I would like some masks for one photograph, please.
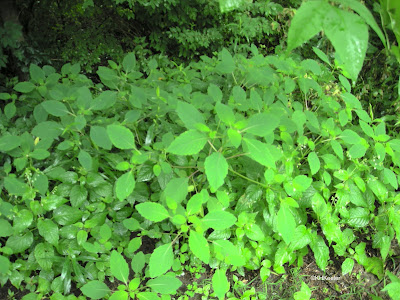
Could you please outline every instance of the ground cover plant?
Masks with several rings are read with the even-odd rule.
[[[303,59],[300,49],[289,52],[312,37],[294,34],[302,16],[308,19],[307,6],[317,4],[327,10],[325,1],[309,1],[299,11],[288,34],[287,49],[283,44],[270,54],[253,44],[249,49],[235,54],[224,48],[213,56],[201,55],[200,60],[176,66],[158,56],[148,59],[145,69],[133,53],[129,53],[119,62],[110,61],[97,69],[98,82],[83,74],[79,64],[65,63],[59,71],[51,66],[29,65],[29,80],[16,83],[11,91],[1,93],[0,134],[0,284],[16,287],[3,294],[4,298],[35,299],[274,299],[275,289],[256,289],[246,283],[252,271],[263,284],[274,278],[297,277],[294,270],[313,264],[326,277],[333,265],[339,264],[341,277],[363,269],[373,277],[387,282],[376,291],[360,294],[360,298],[381,299],[388,296],[397,300],[400,280],[397,276],[400,235],[399,192],[400,138],[392,119],[376,117],[371,105],[365,105],[352,93],[367,51],[368,34],[359,36],[362,52],[352,53],[355,64],[342,58],[335,61],[320,49],[314,47],[315,59]],[[339,16],[353,20],[356,12],[361,16],[355,22],[380,33],[364,10],[349,12],[335,6],[328,7]],[[288,299],[323,299],[318,292],[300,279]],[[339,55],[346,50],[334,43],[341,31],[326,35]],[[341,289],[339,283],[326,291],[327,296]],[[324,27],[308,28],[315,35]]]

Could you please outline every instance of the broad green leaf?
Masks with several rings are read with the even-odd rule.
[[[343,150],[343,149],[339,142],[335,140],[331,140],[330,143],[330,145],[333,150],[338,157],[342,160],[344,159]]]
[[[309,188],[313,180],[305,175],[298,175],[293,179],[292,184],[295,190],[298,191],[303,192]]]
[[[169,270],[172,267],[174,258],[172,249],[172,245],[173,244],[169,243],[158,247],[154,250],[150,257],[149,264],[149,273],[152,278],[159,276],[163,274]]]
[[[36,260],[42,269],[46,271],[50,271],[52,268],[53,261],[52,260],[54,257],[54,250],[52,246],[50,244],[46,243],[41,243],[37,244],[34,250],[34,255]]]
[[[61,225],[69,225],[73,224],[82,218],[83,212],[77,208],[66,205],[62,205],[54,210],[53,213],[53,217],[56,222]]]
[[[203,198],[203,193],[197,193],[191,197],[188,202],[186,207],[186,211],[188,216],[195,214],[196,214],[200,211],[203,204],[204,203]]]
[[[367,226],[369,222],[369,210],[366,208],[361,207],[357,207],[355,208],[351,208],[349,211],[349,217],[347,220],[347,224],[356,228],[363,227]]]
[[[137,274],[142,272],[142,270],[145,265],[146,261],[144,253],[141,251],[140,251],[134,255],[131,262],[131,267],[133,271]]]
[[[386,285],[382,290],[383,291],[388,293],[392,300],[393,299],[398,299],[398,298],[400,294],[400,279],[389,271],[387,271],[387,275],[388,275],[391,281],[391,283]]]
[[[301,284],[301,288],[299,292],[294,293],[294,300],[303,300],[310,299],[311,297],[311,290],[308,286],[307,284],[302,281]]]
[[[21,181],[14,177],[5,177],[4,180],[4,186],[8,193],[14,195],[21,196],[29,190],[29,186],[25,183],[21,182]]]
[[[245,260],[243,256],[239,251],[237,247],[227,240],[217,240],[213,241],[214,250],[215,252],[220,254],[225,258],[225,262],[226,262],[235,266],[242,266],[245,264]]]
[[[323,1],[311,1],[307,2],[303,2],[299,9],[297,10],[295,15],[291,21],[291,24],[288,33],[288,51],[290,51],[301,45],[309,40],[317,34],[323,29],[323,22],[327,12],[331,9],[331,6],[327,3]]]
[[[376,32],[378,36],[381,40],[384,46],[386,46],[386,40],[384,35],[379,26],[376,22],[373,16],[367,7],[362,3],[356,0],[332,0],[334,1],[348,6],[360,15],[367,24]]]
[[[330,65],[330,61],[327,55],[319,49],[315,47],[313,47],[313,50],[316,55],[323,61],[329,65]]]
[[[164,190],[164,195],[171,198],[177,203],[181,203],[186,197],[188,193],[188,179],[186,178],[174,178],[169,181]]]
[[[13,224],[13,229],[15,233],[21,233],[27,229],[32,223],[33,219],[33,213],[26,209],[24,209],[18,212],[18,214],[14,217]]]
[[[225,299],[225,294],[229,291],[230,287],[230,285],[227,279],[226,275],[226,271],[221,269],[217,269],[214,274],[212,278],[212,283],[213,289],[216,295],[219,299]]]
[[[106,284],[97,280],[92,280],[94,281],[90,281],[81,287],[80,289],[84,295],[91,298],[92,299],[104,299],[106,295],[110,293],[110,290]]]
[[[341,164],[338,158],[335,156],[331,154],[324,154],[322,157],[323,161],[324,159],[325,167],[326,169],[330,169],[337,170],[341,168]]]
[[[329,255],[329,249],[326,245],[322,237],[318,235],[312,236],[312,240],[310,246],[311,250],[313,251],[317,266],[322,270],[324,271],[327,265],[328,265]]]
[[[216,190],[224,184],[224,180],[228,173],[228,164],[224,156],[219,152],[215,152],[207,157],[204,164],[206,176],[209,183],[212,189]]]
[[[20,82],[14,86],[14,90],[16,90],[18,92],[24,93],[28,93],[34,90],[36,87],[33,83],[29,82]]]
[[[354,260],[351,258],[346,258],[346,259],[342,264],[341,268],[342,270],[342,274],[343,276],[349,273],[353,270],[354,264]]]
[[[128,172],[120,176],[117,180],[115,184],[115,186],[117,198],[121,201],[125,200],[133,191],[135,187],[136,182],[134,176],[132,172]]]
[[[12,150],[20,146],[21,144],[21,138],[18,136],[11,135],[7,135],[0,138],[0,151],[5,152],[11,151]]]
[[[359,122],[360,126],[364,133],[370,137],[374,138],[375,136],[373,129],[365,122],[361,120],[359,120]]]
[[[48,219],[39,219],[37,225],[39,232],[40,235],[48,242],[53,245],[57,245],[59,238],[59,231],[58,227],[52,220]]]
[[[79,207],[86,201],[88,194],[88,192],[84,186],[76,185],[71,189],[70,193],[69,198],[70,196],[70,202],[73,207]]]
[[[343,76],[339,74],[339,81],[340,81],[342,85],[348,93],[351,93],[351,86],[348,80],[348,79]],[[357,97],[356,100],[358,101]],[[343,93],[342,96],[343,98]]]
[[[278,118],[271,113],[261,113],[253,115],[248,119],[248,123],[244,131],[245,131],[254,135],[263,137],[269,134],[276,128],[279,126],[279,118]]]
[[[54,100],[49,100],[42,102],[42,104],[41,104],[48,114],[59,117],[68,115],[69,112],[67,108],[62,102]]]
[[[111,150],[112,145],[111,141],[108,136],[107,131],[104,127],[96,126],[91,126],[90,133],[90,137],[94,144],[98,146],[107,150]]]
[[[362,106],[361,103],[355,96],[348,92],[346,92],[340,95],[346,104],[346,106],[352,109],[355,109],[362,110]]]
[[[169,214],[167,210],[161,204],[153,202],[144,202],[146,203],[141,203],[135,206],[136,210],[145,218],[151,221],[155,222],[159,222],[169,217]]]
[[[248,156],[262,165],[269,167],[276,170],[275,160],[279,159],[280,154],[274,146],[266,144],[257,140],[244,138],[245,152],[249,154],[246,155]]]
[[[368,44],[368,27],[358,15],[331,6],[330,9],[325,12],[325,17],[323,27],[325,33],[335,49],[336,53],[338,54],[343,65],[343,69],[349,74],[351,79],[356,80],[361,69],[362,68]]]
[[[128,300],[129,296],[128,292],[121,290],[114,292],[113,293],[108,300]]]
[[[113,91],[105,91],[101,93],[97,96],[97,97],[91,100],[90,107],[89,109],[94,111],[99,110],[103,110],[111,108],[116,102],[117,98],[117,93]]]
[[[97,69],[99,70],[96,72],[99,76],[103,84],[112,89],[117,89],[120,81],[120,78],[116,72],[116,71],[106,67],[101,66]]]
[[[231,227],[236,221],[236,217],[232,214],[226,211],[212,211],[207,214],[202,220],[203,223],[207,226],[212,228],[216,230],[223,230]]]
[[[154,279],[150,279],[146,284],[146,286],[150,287],[153,291],[162,294],[171,294],[176,292],[178,288],[182,285],[181,281],[175,277],[167,276],[165,274]]]
[[[4,256],[0,255],[0,274],[5,274],[7,273],[9,269],[11,264],[8,258]]]
[[[398,189],[398,181],[396,176],[393,171],[387,168],[384,168],[384,176],[387,182],[396,190]]]
[[[258,224],[252,223],[254,224],[249,224],[245,225],[244,230],[244,232],[248,238],[255,241],[259,241],[261,242],[265,240],[265,234],[262,230],[260,226]]]
[[[377,197],[380,201],[382,204],[387,199],[388,191],[384,184],[372,176],[368,176],[367,185]]]
[[[136,219],[132,218],[126,218],[128,219],[124,219],[122,223],[128,229],[132,231],[135,231],[140,228],[140,224]]]
[[[351,144],[359,144],[361,141],[361,137],[355,132],[351,130],[347,129],[340,134],[341,139],[346,143]]]
[[[179,117],[182,121],[187,129],[196,129],[195,125],[199,123],[201,124],[205,124],[205,121],[203,115],[191,104],[186,102],[180,101],[178,101],[177,110],[176,110]]]
[[[4,219],[0,219],[0,237],[5,237],[9,236],[13,234],[12,226],[11,225],[8,221]]]
[[[289,247],[290,251],[300,250],[301,249],[308,245],[311,241],[311,236],[307,229],[304,225],[299,225],[295,230],[293,234],[293,237]]]
[[[204,134],[194,130],[186,131],[180,135],[171,143],[167,149],[167,151],[173,154],[180,155],[192,155],[197,154],[201,150],[202,150],[206,143],[207,143],[208,137]]]
[[[208,264],[210,259],[210,252],[209,245],[207,241],[202,234],[199,233],[193,230],[191,230],[189,234],[189,247],[193,254],[206,264]]]
[[[39,160],[43,160],[50,156],[50,152],[46,150],[42,149],[36,149],[28,155],[31,156],[29,157]]]
[[[128,280],[129,272],[129,267],[124,258],[120,253],[114,250],[111,252],[110,259],[110,270],[112,275],[119,280],[127,284]]]
[[[120,149],[134,149],[136,148],[135,143],[135,138],[132,132],[127,128],[123,126],[119,125],[108,125],[107,128],[107,134],[111,141],[114,146]]]
[[[242,138],[241,134],[238,131],[231,128],[229,128],[227,132],[229,140],[234,147],[237,148],[240,146]]]
[[[277,225],[278,231],[287,245],[292,241],[294,234],[296,226],[296,222],[289,208],[285,203],[281,203],[280,209],[279,209],[277,217]]]
[[[84,150],[80,150],[78,155],[78,159],[81,165],[88,171],[92,168],[92,158],[90,154]]]
[[[215,102],[217,103],[222,101],[223,95],[221,89],[216,85],[212,83],[211,83],[208,88],[207,91],[208,95],[212,97],[214,101]]]
[[[225,48],[223,48],[223,49],[219,54],[219,58],[220,60],[218,64],[217,65],[216,70],[223,74],[229,74],[233,72],[235,70],[236,66],[235,61],[234,61],[232,56],[229,51]],[[231,1],[233,0],[229,0]]]
[[[360,144],[354,144],[356,145],[352,145],[349,150],[350,159],[357,159],[362,158],[365,154],[367,150],[367,149],[364,145]]]
[[[14,254],[23,252],[33,245],[33,235],[31,231],[27,231],[24,235],[13,235],[9,237],[8,237],[7,241],[5,245],[10,248],[13,252]]]
[[[320,167],[320,161],[316,153],[315,152],[312,152],[308,155],[307,159],[310,167],[311,173],[311,175],[313,175],[317,173],[319,171]]]
[[[157,295],[157,293],[149,292],[141,292],[137,294],[136,295],[139,300],[161,300]]]
[[[124,71],[128,73],[134,71],[136,67],[136,57],[134,53],[132,52],[130,53],[128,53],[124,58],[122,64]]]
[[[59,136],[63,132],[63,128],[60,124],[53,121],[46,121],[40,123],[34,127],[32,131],[32,135],[39,137],[41,139],[54,139]]]
[[[235,116],[233,111],[231,107],[227,105],[220,103],[222,102],[217,102],[215,106],[215,110],[219,119],[223,122],[229,125],[233,124],[235,121]]]

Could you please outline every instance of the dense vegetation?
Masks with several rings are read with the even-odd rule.
[[[362,3],[358,0],[312,1],[246,1],[108,0],[38,1],[16,0],[10,10],[17,10],[20,17],[8,20],[3,16],[0,32],[0,267],[0,299],[112,299],[164,300],[169,299],[363,299],[399,299],[400,282],[398,263],[400,255],[400,142],[398,118],[400,86],[398,82],[400,4],[387,0]],[[362,281],[367,275],[371,279],[369,285]]]

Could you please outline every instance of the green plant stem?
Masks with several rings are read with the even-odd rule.
[[[259,185],[263,187],[263,188],[267,188],[269,187],[259,182],[253,180],[237,172],[230,168],[228,168],[228,170],[242,178],[247,180],[251,182]]]

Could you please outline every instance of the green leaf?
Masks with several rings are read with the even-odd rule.
[[[117,97],[117,93],[113,91],[105,91],[101,93],[100,93],[97,97],[91,100],[90,107],[89,109],[95,111],[99,110],[103,110],[111,108],[116,103]]]
[[[36,149],[28,155],[31,156],[29,157],[39,160],[43,160],[50,156],[50,152],[46,150],[42,149]]]
[[[41,104],[48,114],[59,117],[68,115],[69,112],[67,108],[62,102],[54,100],[48,100],[41,103]]]
[[[238,131],[231,128],[229,128],[227,132],[229,140],[235,148],[238,148],[240,146],[242,138],[241,134]]]
[[[30,75],[32,80],[36,81],[34,82],[39,82],[40,80],[44,80],[45,78],[45,74],[43,70],[38,66],[35,64],[31,64],[29,70]]]
[[[290,252],[301,249],[308,245],[311,241],[311,236],[307,229],[304,225],[299,225],[295,230],[293,234],[292,240],[290,244],[289,249]]]
[[[150,279],[146,284],[146,286],[150,287],[155,292],[162,294],[172,294],[176,292],[178,288],[182,285],[181,281],[175,277],[173,277],[164,275],[158,277],[154,279]]]
[[[386,285],[386,286],[381,290],[387,292],[391,298],[392,299],[398,299],[400,294],[400,281],[398,277],[393,274],[389,271],[387,271],[387,275],[388,275],[391,281],[391,283]]]
[[[79,207],[86,201],[88,194],[88,192],[84,186],[76,185],[71,189],[69,197],[71,205],[74,207]]]
[[[167,210],[161,204],[152,202],[144,202],[146,203],[141,203],[135,206],[136,210],[145,218],[151,221],[155,222],[159,222],[169,217],[169,214]]]
[[[227,240],[217,240],[213,241],[214,248],[214,252],[220,254],[225,258],[225,262],[231,264],[235,266],[242,266],[245,264],[245,260],[243,256],[239,251],[237,247]]]
[[[307,284],[302,281],[301,284],[301,290],[295,293],[294,295],[294,299],[297,300],[307,300],[311,298],[311,294],[312,294],[310,289],[307,285]]]
[[[204,193],[197,193],[191,197],[188,202],[186,208],[187,215],[191,215],[196,214],[200,211],[203,204],[204,203],[203,198]]]
[[[140,273],[145,265],[146,261],[144,253],[140,251],[134,255],[131,262],[131,266],[132,270],[136,273]]]
[[[128,300],[129,296],[128,292],[121,290],[115,292],[110,296],[111,297],[107,299],[109,300]]]
[[[182,121],[188,130],[189,129],[196,129],[196,124],[200,123],[201,124],[205,124],[205,121],[203,115],[191,104],[186,102],[180,101],[178,101],[177,110],[176,110],[179,117]]]
[[[31,231],[27,231],[24,235],[15,235],[8,237],[6,244],[7,247],[11,248],[14,254],[23,252],[33,245],[33,235]]]
[[[46,121],[40,123],[34,127],[32,131],[32,135],[36,136],[42,139],[54,139],[59,136],[63,132],[63,128],[60,124],[53,121]]]
[[[107,131],[104,127],[96,126],[91,126],[90,133],[90,137],[94,144],[102,148],[107,150],[111,150],[112,145],[111,141],[108,136]]]
[[[384,168],[384,176],[386,181],[396,190],[398,189],[398,181],[396,176],[393,171],[387,168]]]
[[[368,27],[358,15],[331,6],[330,9],[325,12],[325,17],[323,27],[325,33],[335,49],[343,64],[344,71],[345,71],[349,74],[351,79],[356,80],[361,69],[362,68],[368,44]]]
[[[271,133],[276,128],[279,126],[279,118],[278,118],[271,113],[258,113],[260,114],[255,114],[251,116],[248,120],[248,123],[246,127],[243,131],[246,131],[254,135],[263,137]]]
[[[349,154],[351,159],[357,159],[362,158],[365,154],[367,150],[367,149],[364,145],[360,144],[354,144],[356,145],[352,145],[349,150]]]
[[[343,149],[339,142],[335,140],[331,140],[330,143],[330,145],[333,150],[338,157],[342,160],[344,159],[343,150]]]
[[[264,233],[259,225],[252,223],[254,224],[249,224],[245,225],[244,230],[244,232],[248,238],[255,241],[259,241],[261,242],[265,240],[265,233]]]
[[[172,249],[172,245],[173,244],[169,243],[158,247],[154,250],[150,257],[149,264],[149,271],[150,277],[156,277],[161,275],[168,271],[171,267],[172,267],[174,258]]]
[[[132,52],[130,53],[128,53],[124,58],[122,64],[124,70],[128,73],[134,71],[136,67],[136,57],[134,53]]]
[[[33,83],[29,82],[20,82],[14,86],[14,90],[16,90],[18,92],[24,93],[28,93],[34,90],[36,87]]]
[[[287,245],[292,241],[294,233],[296,226],[296,222],[289,208],[285,203],[281,203],[280,209],[279,209],[277,217],[277,225],[278,231]]]
[[[370,137],[374,138],[375,136],[373,129],[365,122],[361,120],[359,120],[359,123],[361,128],[366,135]]]
[[[115,184],[117,198],[121,201],[125,200],[133,191],[135,187],[136,182],[135,181],[134,174],[133,176],[132,172],[129,172],[124,174],[118,178]]]
[[[353,95],[349,92],[344,92],[346,93],[342,93],[341,96],[345,103],[346,103],[346,107],[353,109],[362,110],[362,106],[359,100]],[[346,80],[345,78],[344,80]]]
[[[276,169],[275,161],[282,155],[280,153],[275,146],[266,144],[254,139],[250,139],[244,138],[245,146],[246,149],[244,149],[246,153],[249,152],[247,155],[248,156],[262,165],[269,167],[273,169]]]
[[[368,176],[368,178],[367,185],[382,203],[387,199],[388,191],[384,184],[372,176]]]
[[[220,120],[228,125],[230,125],[234,123],[235,121],[235,116],[233,111],[231,107],[227,105],[220,103],[222,102],[217,102],[215,106],[215,110]]]
[[[310,246],[311,250],[313,251],[317,266],[322,270],[324,271],[327,265],[328,265],[329,255],[329,249],[326,245],[322,237],[318,235],[315,235],[312,239]]]
[[[293,187],[296,191],[303,192],[309,188],[313,180],[305,175],[299,175],[295,177],[292,182]]]
[[[347,223],[351,226],[356,227],[358,228],[367,226],[369,222],[369,210],[366,208],[361,207],[357,207],[349,210],[349,218],[347,219]]]
[[[127,128],[123,126],[119,125],[108,125],[107,128],[107,133],[111,141],[114,146],[120,149],[134,149],[136,148],[135,143],[135,138],[131,131]]]
[[[223,95],[221,89],[216,85],[212,83],[211,83],[208,88],[207,91],[208,95],[212,97],[215,103],[216,101],[217,103],[222,101]]]
[[[141,292],[136,295],[139,300],[160,300],[160,299],[157,295],[157,293],[147,292]]]
[[[206,176],[209,183],[212,189],[216,190],[224,184],[224,180],[228,173],[228,164],[224,156],[219,152],[215,152],[207,157],[204,164]]]
[[[164,190],[164,194],[165,196],[173,199],[176,203],[180,203],[184,200],[185,200],[188,193],[188,179],[186,178],[174,178],[169,181]]]
[[[225,298],[225,294],[229,291],[230,287],[230,285],[227,279],[226,275],[226,271],[221,269],[217,269],[214,274],[212,278],[212,283],[213,289],[216,295],[219,299],[223,299]]]
[[[361,137],[355,132],[351,130],[347,129],[340,134],[341,139],[346,143],[351,144],[359,144],[361,141]]]
[[[236,217],[232,214],[226,211],[212,211],[207,214],[202,220],[203,223],[207,226],[212,228],[216,230],[223,230],[231,227],[236,221]]]
[[[223,49],[219,54],[219,58],[220,60],[218,64],[217,65],[216,70],[223,74],[229,74],[233,72],[235,70],[236,66],[232,56],[229,51],[225,48],[223,48]]]
[[[117,89],[120,81],[120,79],[117,73],[113,70],[106,67],[101,66],[97,69],[99,70],[96,72],[99,76],[103,84],[112,89]]]
[[[0,255],[0,274],[5,274],[7,273],[9,269],[11,264],[10,263],[9,259],[7,257]]]
[[[21,182],[21,181],[14,177],[5,177],[4,180],[4,186],[10,195],[11,194],[21,196],[29,190],[29,186],[25,183]]]
[[[317,173],[319,171],[320,167],[320,161],[316,153],[315,152],[311,152],[308,156],[307,158],[310,168],[312,176],[313,175]]]
[[[8,221],[4,219],[0,219],[0,237],[5,237],[9,236],[13,234],[12,226],[11,225]]]
[[[346,259],[342,264],[341,268],[342,270],[342,274],[343,276],[347,274],[347,273],[351,273],[352,269],[353,271],[354,264],[354,260],[350,258],[346,258]]]
[[[12,150],[20,146],[21,144],[21,138],[18,136],[11,135],[7,135],[0,138],[0,151],[5,152],[11,151]]]
[[[78,155],[78,159],[81,165],[88,171],[92,168],[92,158],[90,154],[84,150],[80,150],[79,154]]]
[[[58,227],[52,220],[48,219],[39,219],[37,225],[39,232],[40,235],[48,242],[53,245],[57,245],[59,238],[59,232]]]
[[[41,243],[37,244],[34,250],[34,255],[36,260],[42,269],[46,271],[50,271],[52,267],[54,255],[54,250],[52,246],[50,244],[46,243]]]
[[[203,235],[195,231],[191,230],[189,234],[189,247],[193,254],[206,264],[208,264],[210,259],[210,252],[209,245],[207,241],[203,236]]]
[[[204,134],[194,130],[186,131],[180,135],[171,143],[167,149],[167,152],[178,155],[192,155],[196,154],[201,150],[202,150],[206,143],[207,143],[208,137]]]
[[[87,283],[83,286],[80,289],[84,295],[93,299],[99,299],[103,298],[103,300],[108,293],[109,295],[110,290],[106,284],[97,280],[94,280]]]
[[[53,213],[53,217],[56,222],[61,225],[69,225],[73,224],[82,218],[83,212],[77,208],[66,205],[62,205],[54,210]]]
[[[114,250],[111,252],[110,259],[110,270],[112,275],[119,280],[127,284],[129,275],[129,267],[124,258],[120,253]]]
[[[291,21],[291,24],[288,33],[288,38],[287,42],[288,46],[288,52],[296,48],[309,40],[321,31],[323,27],[323,22],[327,12],[331,9],[331,6],[325,2],[321,1],[311,1],[309,2],[303,2],[300,8],[297,10],[295,15]]]
[[[330,61],[327,55],[319,49],[315,47],[313,47],[313,50],[316,55],[323,61],[329,65],[330,65]]]

